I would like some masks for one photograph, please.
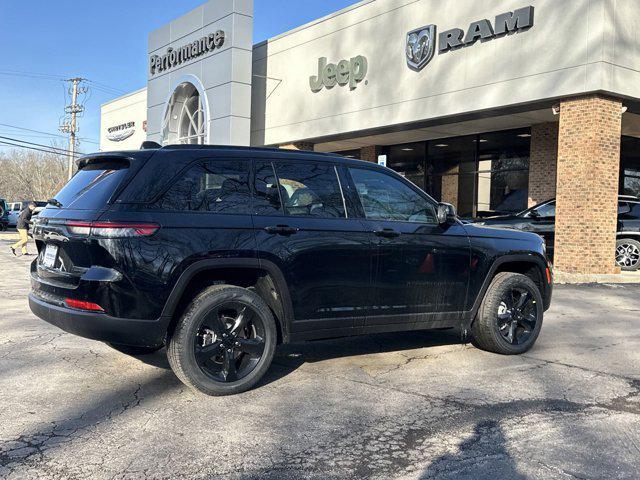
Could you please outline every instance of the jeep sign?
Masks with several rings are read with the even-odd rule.
[[[336,84],[343,86],[349,85],[350,90],[356,89],[358,84],[365,78],[368,70],[368,62],[366,57],[360,55],[347,60],[342,60],[336,64],[327,63],[327,57],[321,57],[318,62],[318,74],[309,78],[310,87],[313,92],[320,92],[325,87],[329,89],[333,88]]]

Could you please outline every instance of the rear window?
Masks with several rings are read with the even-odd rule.
[[[89,163],[80,170],[76,174],[54,198],[61,203],[62,208],[82,210],[95,210],[104,207],[111,198],[117,188],[128,173],[129,162],[124,159],[116,159],[107,161],[94,161]]]

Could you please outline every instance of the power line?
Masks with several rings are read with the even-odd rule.
[[[19,130],[36,133],[50,136],[63,138],[67,139],[67,136],[55,133],[46,132],[27,128],[4,123],[0,123],[0,126],[2,126]],[[99,142],[88,138],[80,137],[79,136],[78,140],[99,145]]]
[[[17,76],[25,77],[30,78],[36,78],[52,80],[61,81],[59,80],[64,80],[64,76],[60,75],[56,75],[43,73],[29,72],[25,72],[13,70],[6,70],[2,69],[4,70],[0,70],[0,75]]]
[[[15,142],[23,143],[28,145],[32,145],[40,147],[49,148],[47,149],[58,151],[63,154],[74,153],[69,150],[43,144],[26,141],[4,136],[0,136],[0,139]],[[79,155],[83,155],[84,153],[78,152]]]
[[[0,144],[15,147],[32,150],[38,151],[51,154],[62,155],[61,153],[49,150],[33,147],[11,143],[3,141],[0,140]]]

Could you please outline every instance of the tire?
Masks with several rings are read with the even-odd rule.
[[[507,272],[501,272],[494,278],[486,293],[471,329],[473,345],[483,350],[504,355],[515,355],[525,353],[535,344],[542,326],[544,311],[542,296],[538,288],[532,280],[524,275]],[[524,305],[520,310],[519,305],[522,300]]]
[[[620,267],[624,271],[637,271],[640,267],[640,242],[636,240],[628,238],[617,239],[616,246],[616,265]]]
[[[168,343],[167,354],[172,370],[184,384],[205,394],[216,396],[237,394],[249,390],[259,382],[269,368],[273,358],[277,341],[277,326],[269,308],[259,295],[245,288],[225,285],[217,285],[205,289],[191,302],[178,322]]]
[[[118,351],[127,355],[134,356],[139,356],[148,355],[160,350],[163,346],[153,347],[144,347],[130,346],[108,343],[109,346]]]

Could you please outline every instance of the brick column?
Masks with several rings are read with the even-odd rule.
[[[557,158],[558,152],[558,123],[545,123],[543,124],[533,125],[531,129],[531,136],[528,199],[528,205],[530,207],[556,197]]]
[[[576,99],[568,100],[561,103],[558,150],[556,227],[555,242],[555,266],[558,271],[573,274],[617,274],[614,258],[615,252],[619,179],[622,107],[621,101],[595,95]]]
[[[309,142],[293,142],[295,143],[280,145],[279,148],[282,149],[291,150],[295,150],[314,151],[314,144]]]
[[[360,149],[360,159],[366,161],[374,163],[378,163],[378,156],[380,149],[376,146],[368,146]]]

